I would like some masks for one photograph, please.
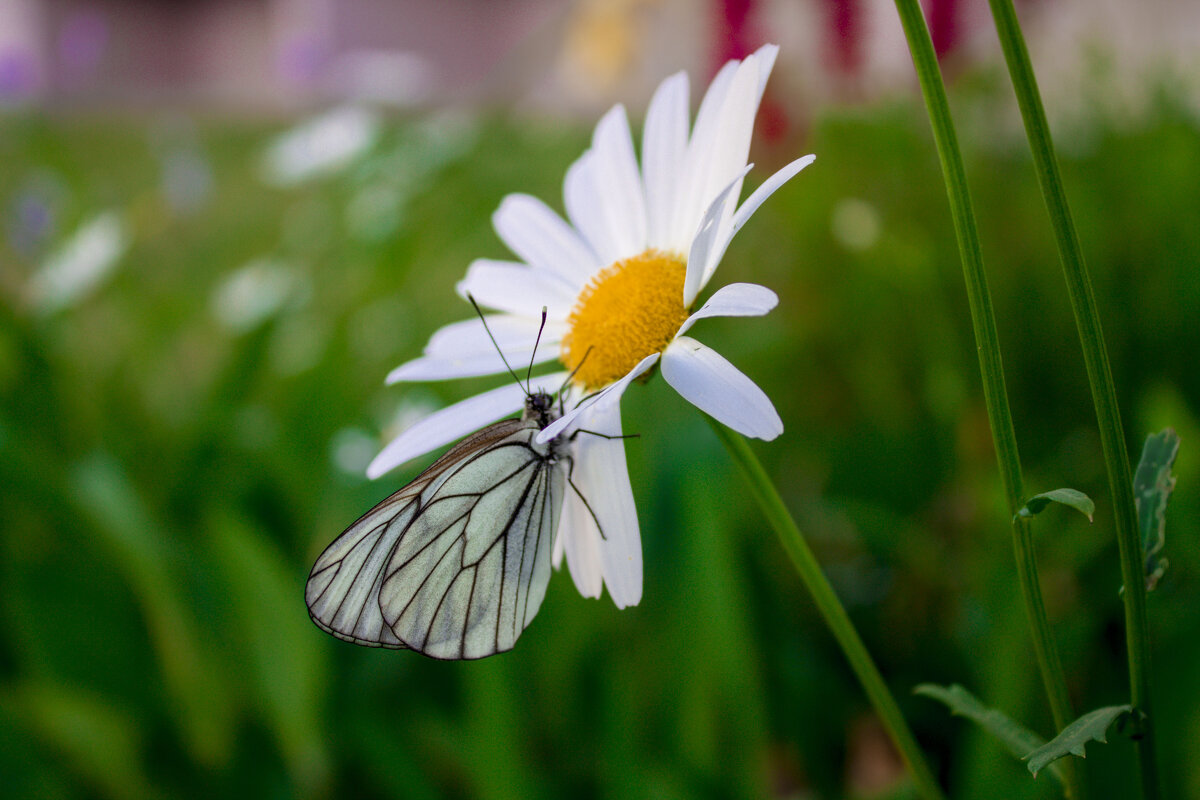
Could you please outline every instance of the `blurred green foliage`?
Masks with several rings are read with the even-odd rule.
[[[629,611],[579,597],[566,573],[555,576],[540,615],[513,653],[476,663],[446,663],[339,643],[308,622],[301,590],[315,555],[357,515],[416,473],[420,463],[368,484],[361,469],[397,420],[495,384],[494,379],[384,388],[382,378],[441,325],[470,315],[452,287],[475,256],[507,257],[488,220],[505,192],[528,191],[558,206],[562,172],[588,141],[584,125],[442,115],[385,121],[377,142],[342,168],[284,187],[263,180],[263,151],[285,126],[214,119],[9,115],[0,121],[0,199],[5,227],[0,252],[0,768],[8,797],[903,797],[909,790],[860,689],[706,424],[659,379],[626,394],[627,449],[643,533],[645,596]],[[957,683],[1047,738],[1051,732],[1022,613],[947,205],[923,114],[911,101],[824,112],[806,135],[755,149],[761,168],[812,150],[819,160],[762,208],[730,248],[719,278],[767,283],[781,294],[781,308],[763,320],[705,320],[699,333],[758,381],[776,402],[787,432],[759,451],[954,797],[1053,797],[993,740],[910,689],[922,682]],[[1162,762],[1168,796],[1200,796],[1200,769],[1189,734],[1200,729],[1196,444],[1200,443],[1200,271],[1200,138],[1195,117],[1164,100],[1136,124],[1099,117],[1079,122],[1062,143],[1065,175],[1095,284],[1133,453],[1146,433],[1172,424],[1182,436],[1178,488],[1168,515],[1171,570],[1149,600]],[[1127,700],[1116,544],[1087,385],[1048,225],[1008,97],[989,86],[966,87],[956,96],[1009,381],[1030,492],[1070,485],[1096,499],[1096,522],[1054,507],[1036,519],[1045,591],[1078,710]],[[39,268],[75,229],[111,210],[129,239],[112,273],[56,310],[30,296]],[[1116,735],[1082,763],[1091,784],[1116,797],[1133,788],[1132,748]]]

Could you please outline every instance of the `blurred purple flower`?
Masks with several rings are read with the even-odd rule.
[[[328,65],[330,55],[328,47],[322,36],[314,35],[295,35],[285,40],[280,47],[276,61],[276,68],[281,78],[296,85],[307,86],[318,82]]]
[[[66,190],[61,181],[52,175],[43,173],[26,180],[23,185],[9,200],[5,214],[6,230],[9,243],[13,250],[27,257],[37,256],[42,250],[58,233],[58,224]]]
[[[71,14],[65,21],[60,30],[57,42],[58,56],[64,79],[70,83],[77,83],[89,76],[101,62],[109,42],[109,26],[103,15],[95,10],[86,10]]]
[[[39,78],[36,60],[32,54],[19,48],[0,52],[0,102],[21,101],[33,94],[39,83]]]
[[[39,239],[44,238],[52,229],[54,216],[53,211],[50,207],[42,198],[27,195],[19,199],[16,215],[22,230],[30,235],[30,237]]]

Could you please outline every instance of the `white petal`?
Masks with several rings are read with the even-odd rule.
[[[744,224],[761,205],[768,198],[785,183],[814,161],[816,155],[807,155],[790,163],[775,173],[760,185],[734,213],[727,226],[723,228],[713,250],[707,260],[701,286],[707,284],[719,263],[732,239]]]
[[[482,306],[523,316],[538,318],[543,307],[547,308],[549,319],[565,320],[575,302],[578,290],[558,274],[521,263],[477,258],[470,266],[465,277],[456,286],[457,293],[465,299],[470,295]]]
[[[536,316],[502,314],[485,316],[486,328],[483,320],[477,317],[446,325],[434,333],[424,351],[426,355],[449,356],[461,353],[477,353],[498,348],[521,347],[530,348],[538,338],[541,325],[540,314]],[[560,338],[566,327],[562,323],[547,321],[541,339]]]
[[[457,379],[507,373],[508,369],[497,353],[449,358],[423,356],[400,365],[388,374],[385,382],[389,385],[402,382],[433,381]],[[511,350],[509,365],[517,364],[528,365],[533,355],[530,351]],[[538,364],[551,360],[555,357],[557,350],[556,344],[547,349],[540,347],[533,363]]]
[[[389,443],[367,467],[367,476],[373,479],[408,461],[441,446],[457,440],[482,427],[523,408],[525,397],[524,387],[511,383],[451,405],[433,413],[410,427]],[[557,390],[567,375],[564,371],[534,378],[532,382],[535,391],[540,388],[551,393]]]
[[[667,382],[687,400],[703,411],[734,430],[745,435],[766,440],[772,440],[782,432],[783,425],[771,402],[758,386],[725,359],[710,348],[689,337],[682,336],[675,339],[663,354],[662,373]]]
[[[553,547],[552,562],[553,566],[556,570],[560,568],[565,552],[565,548],[564,525],[567,521],[566,514],[566,503],[568,502],[565,498],[564,503],[563,511],[560,517],[560,522]]]
[[[568,168],[564,181],[564,203],[572,224],[579,232],[596,256],[598,266],[607,266],[625,255],[618,249],[617,244],[609,234],[609,227],[606,217],[606,206],[601,194],[602,183],[597,173],[595,151],[588,149]]]
[[[652,353],[644,358],[628,373],[620,379],[581,401],[573,408],[542,430],[535,439],[539,443],[543,443],[558,435],[582,413],[592,407],[602,404],[618,404],[621,395],[631,381],[649,369],[660,357],[660,353]]]
[[[559,536],[571,576],[582,596],[594,598],[600,597],[603,581],[603,569],[600,551],[600,535],[591,514],[579,496],[567,485],[559,525]]]
[[[746,164],[758,105],[758,88],[759,78],[756,65],[752,56],[741,65],[730,83],[710,150],[703,159],[707,169],[706,181],[701,185],[701,198],[709,198],[721,191]],[[735,197],[740,195],[740,184],[734,191]]]
[[[487,317],[487,324],[497,342],[490,341],[483,324],[478,318],[466,320],[443,327],[432,336],[421,357],[397,367],[386,378],[387,385],[401,381],[434,380],[492,374],[507,371],[500,351],[514,369],[533,363],[543,363],[556,357],[559,343],[566,331],[565,322],[547,321],[535,356],[533,350],[541,323],[540,318],[511,315],[492,315]]]
[[[728,200],[720,205],[707,256],[702,262],[703,272],[699,284],[701,288],[706,284],[732,236],[731,229],[737,199],[740,195],[757,110],[765,80],[759,70],[760,57],[752,55],[742,63],[730,84],[710,150],[702,159],[707,166],[706,183],[702,184],[701,197],[715,197],[729,185],[734,186]]]
[[[767,44],[742,62],[729,62],[714,81],[701,107],[688,149],[684,180],[687,188],[681,192],[675,234],[687,237],[694,233],[713,197],[727,185],[746,163],[756,115],[761,98],[778,50],[775,46]],[[723,233],[728,225],[732,209],[720,219],[718,233]],[[733,192],[735,199],[740,193],[740,184]],[[687,247],[686,240],[681,249]]]
[[[688,133],[688,104],[689,84],[686,72],[680,72],[662,81],[650,103],[645,119],[642,150],[642,163],[647,209],[647,242],[649,246],[664,249],[677,249],[670,232],[677,195],[681,169],[686,152]]]
[[[712,270],[708,268],[708,263],[716,249],[722,229],[722,221],[732,215],[733,208],[743,178],[753,165],[746,165],[738,176],[720,192],[716,196],[705,212],[703,219],[691,243],[686,271],[683,298],[684,307],[689,308],[705,285],[706,275],[710,275]]]
[[[506,196],[492,218],[494,227],[500,237],[515,254],[530,265],[561,275],[570,284],[580,289],[601,263],[584,239],[541,200],[526,194],[511,194]]]
[[[627,116],[624,107],[618,104],[602,117],[595,130],[592,147],[595,157],[596,176],[599,181],[599,195],[604,211],[608,234],[621,258],[635,255],[646,249],[646,213],[642,182],[637,163]]]
[[[693,141],[708,128],[713,127],[717,124],[730,85],[741,63],[737,60],[731,60],[721,67],[710,83],[701,102],[696,118],[693,134]]]
[[[779,50],[779,45],[769,44],[764,44],[749,57],[747,61],[755,60],[759,76],[758,95],[760,101],[774,64]]]
[[[687,319],[676,334],[677,337],[683,335],[699,319],[710,317],[729,316],[759,316],[767,314],[778,304],[778,297],[773,291],[760,285],[745,283],[736,283],[727,285],[717,290],[702,307]]]
[[[739,65],[738,61],[730,61],[725,64],[714,77],[701,102],[684,160],[669,236],[669,249],[682,251],[686,250],[700,223],[701,217],[709,200],[702,193],[706,180],[709,153],[715,138],[723,104],[727,92]]]
[[[640,536],[637,515],[626,463],[624,440],[619,438],[622,434],[619,403],[592,408],[581,417],[575,439],[573,482],[601,525],[599,548],[605,586],[618,608],[635,605],[640,601],[643,581]],[[593,434],[604,434],[613,438],[606,438]]]

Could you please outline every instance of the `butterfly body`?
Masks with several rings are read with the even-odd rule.
[[[411,482],[366,513],[330,545],[317,560],[306,584],[306,600],[311,618],[323,630],[343,640],[367,646],[410,649],[441,659],[474,659],[509,650],[540,608],[551,573],[551,554],[562,505],[566,477],[564,440],[558,437],[538,444],[536,435],[558,416],[552,397],[543,393],[529,394],[522,418],[496,422],[464,439]]]

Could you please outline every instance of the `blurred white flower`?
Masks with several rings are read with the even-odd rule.
[[[370,149],[378,138],[382,125],[377,114],[364,108],[351,106],[334,110],[305,122],[280,136],[269,146],[264,159],[264,177],[270,183],[282,186],[290,185],[338,172]]]
[[[564,198],[569,224],[540,200],[521,194],[506,196],[493,218],[494,228],[520,261],[475,260],[457,291],[500,313],[487,317],[495,346],[478,318],[446,326],[433,335],[422,357],[396,368],[387,382],[458,378],[506,371],[497,346],[513,365],[559,359],[570,373],[569,410],[539,433],[539,442],[581,429],[596,434],[571,439],[572,481],[579,491],[566,493],[554,554],[556,566],[565,556],[576,585],[584,596],[599,596],[603,584],[619,608],[638,603],[642,589],[642,567],[637,517],[624,455],[619,399],[628,384],[660,362],[664,378],[687,400],[730,427],[749,436],[770,440],[782,432],[782,423],[769,399],[751,380],[713,350],[684,334],[702,317],[755,316],[767,313],[778,301],[771,289],[751,284],[732,284],[717,290],[699,310],[692,310],[736,232],[770,194],[814,160],[809,155],[782,168],[738,206],[755,116],[778,49],[767,45],[743,61],[729,61],[714,78],[689,134],[688,79],[682,71],[661,83],[647,111],[640,168],[623,106],[615,106],[597,125],[590,149],[566,171]],[[368,467],[372,477],[522,408],[524,389],[511,383],[436,412],[392,441]],[[549,318],[535,351],[543,307]]]
[[[239,333],[248,331],[279,311],[287,303],[301,297],[306,284],[294,268],[285,264],[267,259],[256,259],[229,274],[214,291],[211,301],[211,309],[216,319],[231,331]]]
[[[187,214],[197,211],[209,200],[213,193],[214,178],[211,166],[205,157],[195,149],[179,148],[166,153],[162,158],[162,172],[161,183],[162,191],[171,209],[178,213]]]
[[[336,432],[330,442],[330,454],[331,460],[338,470],[361,481],[363,471],[375,452],[376,440],[374,436],[359,427],[345,427]]]
[[[32,305],[42,313],[53,313],[76,303],[103,281],[113,270],[128,248],[129,238],[126,226],[117,212],[107,210],[84,224],[48,258],[30,280],[29,294]]]
[[[879,214],[875,207],[867,201],[857,198],[845,198],[835,205],[831,219],[831,230],[835,239],[847,249],[854,251],[866,251],[875,245],[881,233],[881,223]]]
[[[418,53],[405,51],[361,49],[345,53],[331,65],[329,79],[335,92],[339,95],[362,101],[396,106],[402,108],[412,107],[426,101],[436,87],[435,66],[426,58]]]

